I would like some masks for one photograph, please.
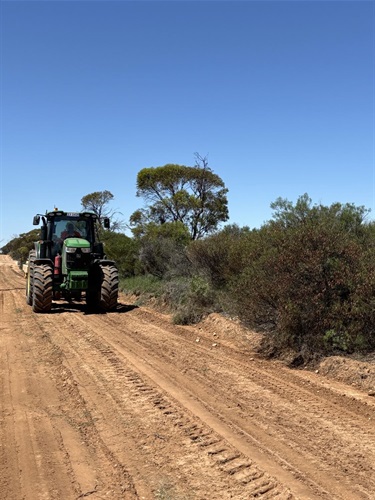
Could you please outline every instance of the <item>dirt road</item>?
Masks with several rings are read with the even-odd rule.
[[[129,306],[121,299],[117,312],[102,315],[87,314],[84,304],[64,305],[58,302],[50,314],[34,314],[26,304],[23,275],[8,256],[0,256],[0,388],[1,404],[0,427],[0,497],[9,500],[32,499],[168,499],[172,500],[245,499],[375,499],[375,398],[352,387],[303,370],[293,371],[280,364],[258,359],[252,351],[254,337],[234,323],[214,315],[197,327],[174,326],[167,316],[146,308]]]

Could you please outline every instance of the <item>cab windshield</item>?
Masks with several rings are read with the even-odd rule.
[[[93,241],[93,236],[91,233],[91,225],[88,219],[79,219],[78,217],[72,218],[74,217],[65,218],[61,217],[55,217],[53,222],[52,233],[52,240],[63,240],[69,237],[77,237],[85,239],[91,242]]]

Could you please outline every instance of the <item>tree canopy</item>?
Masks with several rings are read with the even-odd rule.
[[[169,222],[181,222],[187,227],[192,240],[198,239],[216,230],[219,224],[228,220],[227,193],[223,180],[208,167],[207,159],[196,155],[197,161],[194,167],[174,164],[168,164],[158,167],[143,168],[137,175],[137,196],[142,197],[148,204],[147,208],[137,210],[130,216],[130,221],[134,234],[139,235],[145,232],[147,225],[151,223],[160,225]]]
[[[298,198],[294,206],[291,201],[278,197],[270,206],[274,211],[272,221],[280,225],[285,228],[295,227],[301,224],[310,221],[316,222],[323,220],[330,224],[335,226],[340,225],[343,229],[354,232],[362,230],[362,226],[370,212],[371,211],[363,206],[356,206],[351,203],[342,204],[338,202],[334,203],[330,206],[325,206],[321,204],[312,204],[312,200],[306,192]]]
[[[112,229],[116,230],[121,229],[122,225],[123,225],[121,221],[115,220],[115,216],[116,212],[109,208],[109,204],[114,198],[113,194],[107,190],[99,191],[88,194],[82,197],[81,204],[84,209],[94,211],[99,218],[99,222],[103,217],[108,217],[110,220]]]

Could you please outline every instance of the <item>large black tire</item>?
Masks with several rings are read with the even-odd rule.
[[[118,270],[114,265],[102,266],[103,275],[103,279],[101,289],[101,308],[106,311],[114,310],[117,306],[118,298],[118,291],[119,283]]]
[[[34,268],[33,293],[33,311],[37,313],[45,313],[50,311],[52,307],[53,291],[53,270],[51,266],[47,264],[42,264],[40,265],[35,265]]]
[[[86,294],[86,301],[89,308],[99,312],[105,312],[113,310],[117,307],[118,297],[118,290],[119,284],[118,269],[113,265],[99,265],[92,271],[89,281],[89,288]]]
[[[28,263],[27,277],[26,284],[26,300],[27,304],[31,306],[33,303],[33,288],[34,270],[36,255],[36,253],[34,249],[29,252]]]

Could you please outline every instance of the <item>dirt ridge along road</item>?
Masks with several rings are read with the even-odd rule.
[[[23,275],[7,256],[0,256],[0,346],[1,403],[0,494],[7,499],[57,499],[94,498],[129,499],[143,498],[204,499],[288,498],[375,499],[375,400],[343,384],[332,382],[305,371],[292,371],[280,365],[245,356],[235,343],[220,342],[221,331],[213,341],[209,333],[195,327],[180,327],[172,324],[167,316],[148,309],[119,306],[118,312],[100,315],[86,314],[84,304],[56,304],[51,314],[33,314],[25,302]]]

